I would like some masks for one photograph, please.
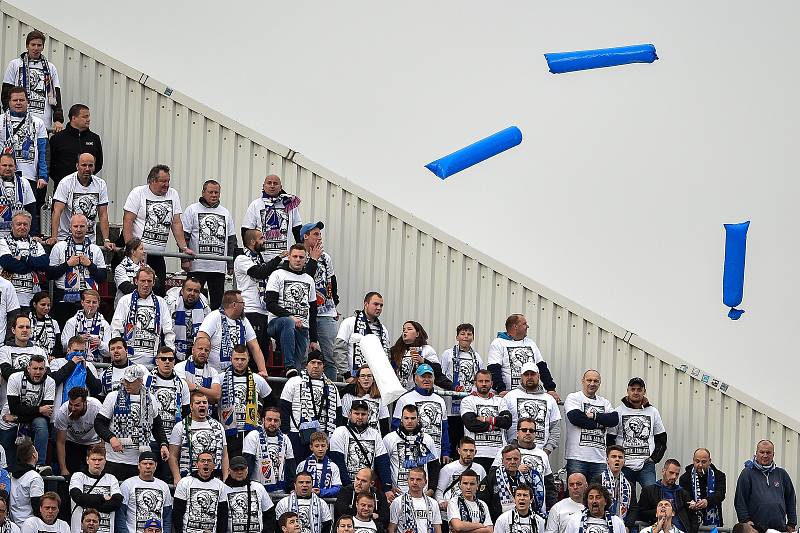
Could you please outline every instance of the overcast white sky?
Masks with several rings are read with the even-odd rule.
[[[798,3],[729,1],[649,3],[418,1],[401,2],[211,1],[66,2],[13,0],[17,6],[307,156],[525,274],[781,410],[798,372],[797,281],[798,118]],[[554,76],[548,73],[542,53],[653,42],[661,58],[656,63]],[[743,319],[730,322],[720,299],[725,223],[751,219]],[[524,132],[521,146],[442,182],[423,167],[429,161],[514,123]]]

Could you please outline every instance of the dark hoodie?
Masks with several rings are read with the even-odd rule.
[[[12,471],[11,476],[13,479],[12,483],[18,483],[21,478],[29,471],[35,471],[35,466],[28,464],[18,464]],[[38,497],[30,497],[30,503],[33,515],[34,516],[41,518],[40,509],[40,501],[41,497],[37,496]]]
[[[184,516],[187,510],[187,501],[176,497],[173,501],[173,531],[176,533],[183,533],[183,528]],[[220,494],[216,516],[216,533],[226,533],[228,530],[228,506],[224,494]],[[213,477],[213,475],[207,478],[201,477],[198,471],[190,475],[196,478],[203,482],[209,482]]]
[[[662,459],[666,451],[667,445],[667,433],[665,432],[653,435],[654,441],[654,450],[648,459],[654,463],[659,463]],[[606,433],[607,447],[616,444],[616,434]],[[627,397],[623,397],[621,401],[625,406],[631,409],[637,409],[629,401]],[[645,397],[640,408],[643,409],[651,405],[646,397]]]
[[[262,526],[261,533],[266,533],[274,531],[276,526],[275,506],[274,505],[267,511],[262,511]],[[235,488],[247,486],[248,494],[254,490],[251,486],[258,483],[250,480],[249,477],[243,481],[235,481],[232,476],[229,476],[225,484],[230,487]],[[256,532],[254,523],[252,526],[248,528],[247,532]],[[229,514],[231,512],[229,508],[228,510]]]
[[[279,295],[277,291],[267,291],[265,294],[266,305],[269,312],[277,317],[285,317],[294,316],[290,312],[279,305]],[[309,327],[309,337],[311,342],[318,342],[316,321],[317,315],[317,307],[316,298],[309,303],[309,315],[308,319]],[[304,269],[297,271],[291,269],[287,261],[283,261],[279,266],[277,270],[285,270],[295,275],[302,275],[306,273]],[[311,290],[314,291],[315,287],[312,276]]]
[[[751,521],[760,529],[774,529],[778,531],[785,531],[787,525],[795,527],[797,523],[796,496],[792,481],[788,473],[783,469],[777,466],[767,471],[763,471],[754,465],[753,460],[748,460],[737,481],[735,496],[735,509],[739,522]]]

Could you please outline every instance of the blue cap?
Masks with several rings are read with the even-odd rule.
[[[323,229],[325,225],[320,221],[314,223],[309,223],[305,224],[301,227],[300,234],[300,241],[303,241],[307,233],[316,228]]]
[[[429,364],[423,363],[418,366],[415,372],[417,376],[421,376],[427,373],[429,373],[433,375],[434,373],[433,369]]]
[[[160,529],[162,528],[162,525],[160,520],[156,518],[149,518],[144,524],[143,529],[147,529],[149,527],[156,527]]]

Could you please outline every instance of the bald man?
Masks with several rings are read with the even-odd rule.
[[[567,524],[572,516],[582,512],[585,507],[583,503],[584,495],[588,487],[587,481],[585,477],[582,473],[574,473],[568,476],[567,482],[569,497],[561,500],[557,503],[549,510],[546,525],[545,533],[564,533],[566,529]]]
[[[272,174],[265,177],[261,197],[254,200],[249,206],[246,212],[244,222],[241,228],[243,242],[245,238],[245,232],[249,229],[258,229],[263,233],[265,241],[262,256],[265,262],[289,249],[293,243],[301,243],[300,233],[302,222],[298,207],[300,203],[299,198],[286,192],[282,187],[281,178],[276,175]]]
[[[696,512],[701,520],[702,525],[716,527],[723,525],[722,514],[722,504],[726,496],[726,475],[712,463],[710,452],[707,448],[699,448],[694,452],[692,464],[686,466],[685,471],[679,479],[679,485],[692,495],[693,503],[689,507]]]

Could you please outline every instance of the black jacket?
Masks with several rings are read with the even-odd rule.
[[[662,486],[659,480],[656,484],[643,488],[639,499],[636,520],[652,524],[656,523],[656,508],[659,501],[663,499],[661,490]],[[688,508],[688,504],[692,499],[691,494],[679,486],[672,506],[676,516],[680,519],[683,529],[687,533],[698,533],[698,527],[699,525],[696,513]]]
[[[76,171],[76,164],[81,153],[92,153],[95,157],[95,175],[101,171],[103,164],[103,154],[100,136],[90,130],[81,132],[67,123],[62,131],[53,134],[49,141],[51,154],[50,165],[50,176],[54,181],[54,186],[57,186],[58,182],[66,176]]]
[[[722,517],[722,503],[725,499],[726,495],[726,475],[712,463],[710,467],[714,472],[715,488],[712,496],[708,498],[707,491],[707,474],[698,477],[699,486],[701,499],[708,499],[708,508],[718,505],[718,514],[720,521],[719,525],[723,526]],[[686,466],[685,471],[679,479],[679,485],[683,488],[693,497],[692,476],[692,471],[695,467],[691,464]],[[698,511],[698,520],[702,519],[701,513]]]
[[[354,487],[351,485],[343,486],[337,497],[334,507],[334,523],[342,515],[348,515],[355,516],[356,512],[354,500]],[[390,506],[384,493],[371,486],[370,490],[376,499],[376,508],[374,512],[378,514],[378,519],[374,520],[376,524],[378,531],[386,531],[388,527],[390,515]]]

